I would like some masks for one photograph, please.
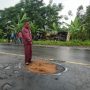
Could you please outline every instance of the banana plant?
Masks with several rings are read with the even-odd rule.
[[[16,25],[16,29],[18,33],[22,28],[23,26],[23,22],[26,18],[27,19],[26,13],[25,12],[21,19],[20,20],[20,15],[18,18],[18,23]]]
[[[67,25],[69,26],[69,32],[72,38],[72,39],[76,39],[83,40],[85,39],[86,35],[85,25],[84,24],[80,24],[82,23],[80,22],[78,17],[76,17],[74,21],[71,22],[71,25]]]
[[[11,29],[13,33],[14,31],[15,33],[21,31],[21,30],[23,26],[23,21],[27,19],[26,13],[24,13],[24,15],[20,18],[19,14],[18,17],[18,23],[14,23],[14,24],[9,26],[9,29]]]
[[[31,22],[30,24],[31,30],[32,28],[32,33],[35,35],[37,33],[38,29],[38,27],[35,23]]]
[[[81,28],[81,25],[77,16],[74,21],[71,21],[71,24],[69,24],[65,23],[66,26],[68,26],[68,30],[67,41],[69,41],[71,37],[72,39],[77,38],[78,38],[78,34]]]

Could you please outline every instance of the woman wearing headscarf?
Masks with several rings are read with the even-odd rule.
[[[22,30],[22,35],[24,47],[25,57],[25,63],[27,66],[30,62],[31,64],[32,54],[32,39],[31,30],[29,24],[29,22],[25,22]]]

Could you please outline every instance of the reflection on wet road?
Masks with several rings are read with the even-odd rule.
[[[51,60],[51,62],[55,60],[57,60],[53,63],[57,63],[61,65],[67,69],[66,72],[62,72],[62,73],[56,76],[57,75],[45,75],[37,74],[26,71],[26,70],[24,67],[24,50],[23,46],[13,45],[0,45],[0,90],[90,90],[90,48],[65,47],[55,47],[37,46],[33,46],[33,59],[35,55],[36,60],[38,58],[36,57],[45,58]],[[65,63],[62,62],[64,61]]]
[[[80,63],[90,64],[90,48],[87,49],[74,47],[51,47],[37,46],[33,46],[33,56],[35,56],[43,58],[48,58],[56,60],[64,61],[68,61]],[[13,45],[0,45],[0,52],[4,52],[8,53],[19,54],[21,55],[24,54],[23,46]]]

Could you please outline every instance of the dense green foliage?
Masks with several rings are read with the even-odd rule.
[[[34,35],[38,32],[36,31],[40,31],[44,32],[49,30],[46,29],[46,27],[51,30],[55,29],[55,27],[58,27],[59,30],[59,26],[60,24],[59,20],[61,17],[59,15],[59,11],[63,10],[62,9],[62,5],[61,4],[55,5],[57,4],[52,4],[52,2],[51,2],[47,5],[46,6],[44,2],[43,4],[43,0],[21,0],[21,2],[17,4],[13,7],[7,8],[5,10],[1,10],[0,13],[1,16],[0,21],[0,28],[4,31],[2,32],[7,32],[5,33],[9,32],[7,31],[11,29],[10,33],[12,30],[13,29],[17,32],[21,30],[21,25],[22,27],[23,21],[24,19],[28,19],[30,22],[32,30],[33,35],[36,36]],[[10,24],[11,25],[7,25],[8,21],[12,22],[8,24]],[[9,28],[8,29],[5,27],[9,26]],[[26,15],[24,18],[25,13]]]
[[[70,23],[72,24],[69,26],[69,30],[71,34],[71,39],[78,40],[82,40],[82,41],[86,40],[90,40],[90,6],[87,7],[86,13],[84,13],[83,6],[81,5],[82,6],[78,7],[77,11],[77,15],[74,21]]]
[[[84,19],[85,17],[85,21],[83,22],[85,25],[86,32],[87,36],[87,39],[90,39],[90,6],[88,6],[87,9],[86,13]]]
[[[7,8],[4,10],[0,10],[0,38],[6,37],[8,33],[12,33],[12,32],[16,33],[20,31],[22,29],[24,21],[27,20],[30,22],[31,30],[32,28],[32,34],[34,38],[36,36],[39,31],[40,34],[41,32],[43,37],[45,40],[46,33],[50,33],[55,32],[54,35],[57,31],[58,32],[62,31],[69,32],[68,35],[69,33],[68,37],[70,37],[70,40],[82,40],[82,41],[86,40],[90,40],[90,6],[88,6],[85,13],[82,13],[83,9],[83,6],[78,7],[77,12],[77,14],[75,20],[70,23],[72,24],[66,25],[69,27],[65,27],[61,28],[62,23],[61,22],[62,17],[59,13],[63,8],[61,3],[57,5],[58,4],[52,3],[52,0],[50,0],[49,4],[47,5],[42,1],[44,0],[21,0],[20,3],[17,4],[13,7]],[[70,11],[67,13],[71,16],[72,16],[72,12]],[[69,39],[68,40],[69,42]]]

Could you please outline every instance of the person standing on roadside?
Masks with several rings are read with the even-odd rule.
[[[22,44],[22,32],[21,31],[17,33],[17,40],[18,44]]]
[[[29,25],[29,22],[25,22],[22,30],[22,37],[24,46],[25,58],[25,64],[27,65],[31,63],[32,55],[32,38],[31,29]]]

